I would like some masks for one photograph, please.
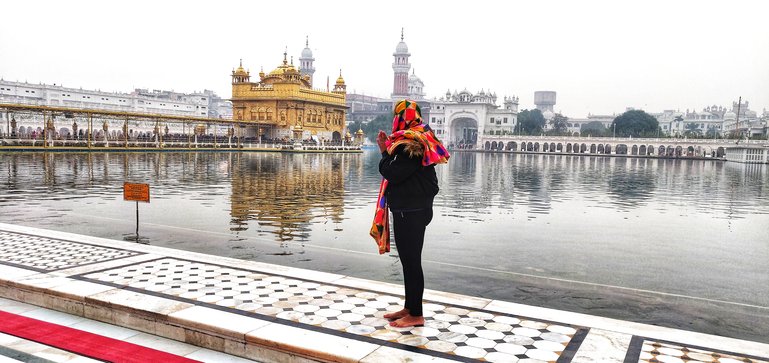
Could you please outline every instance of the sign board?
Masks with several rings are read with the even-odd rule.
[[[124,200],[129,201],[135,201],[150,202],[150,193],[149,184],[124,183]]]

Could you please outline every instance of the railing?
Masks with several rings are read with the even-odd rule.
[[[318,144],[287,141],[275,142],[260,142],[251,139],[239,142],[236,138],[229,139],[221,137],[214,139],[210,137],[197,140],[193,137],[189,138],[181,137],[165,139],[160,141],[143,139],[110,139],[106,140],[102,138],[89,140],[85,139],[53,139],[45,140],[41,138],[26,138],[0,138],[0,147],[29,147],[37,149],[56,148],[106,148],[117,149],[121,148],[148,149],[195,149],[199,148],[230,149],[260,149],[318,151],[350,151],[361,150],[361,146],[339,143]]]
[[[716,144],[744,144],[761,145],[769,143],[769,141],[757,139],[753,140],[749,139],[706,139],[684,138],[643,138],[621,137],[593,137],[571,136],[547,136],[525,135],[483,135],[481,138],[479,134],[479,140],[487,141],[510,140],[508,141],[519,140],[537,140],[560,141],[581,142],[590,141],[594,143],[604,143],[608,142],[619,143],[629,143],[633,142],[642,143],[693,143]]]

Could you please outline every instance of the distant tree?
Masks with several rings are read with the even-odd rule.
[[[601,122],[597,121],[592,121],[581,126],[580,134],[583,136],[589,135],[594,136],[605,136],[607,131],[606,127]]]
[[[684,135],[688,137],[699,137],[703,134],[699,128],[699,124],[695,123],[687,123],[685,126],[685,130]]]
[[[547,134],[551,135],[566,135],[568,131],[568,117],[563,116],[559,113],[556,113],[553,118],[550,122],[551,127]]]
[[[538,135],[542,133],[542,130],[545,125],[546,121],[540,110],[536,109],[530,110],[525,109],[520,112],[517,117],[518,121],[516,125],[516,133],[532,135]]]
[[[379,115],[374,119],[362,125],[362,129],[367,137],[370,141],[375,142],[377,135],[380,130],[385,131],[385,133],[390,134],[392,130],[392,117],[385,115]]]
[[[616,132],[616,136],[626,137],[631,136],[635,137],[646,136],[656,136],[659,131],[659,123],[655,117],[642,110],[630,110],[615,118],[611,125],[612,133]]]
[[[720,133],[718,132],[717,128],[713,126],[714,127],[708,127],[708,129],[705,136],[708,138],[715,138],[719,137]]]

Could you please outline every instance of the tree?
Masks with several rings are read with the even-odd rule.
[[[714,126],[710,126],[712,127],[708,127],[708,129],[706,133],[706,137],[709,138],[716,138],[720,136],[720,135],[716,127]]]
[[[593,121],[582,125],[581,124],[580,135],[605,136],[607,131],[606,127],[601,122],[597,121]]]
[[[701,130],[699,129],[699,125],[696,123],[687,123],[685,126],[685,130],[684,135],[688,137],[700,137],[701,135]]]
[[[634,137],[647,136],[652,137],[658,135],[659,123],[655,117],[642,110],[630,110],[615,118],[611,126],[613,134],[615,131],[617,136],[627,137],[630,136]]]
[[[382,130],[389,134],[392,130],[392,118],[387,115],[379,115],[374,119],[366,123],[363,123],[359,121],[355,121],[349,124],[348,129],[352,134],[359,129],[363,130],[365,135],[370,141],[375,142],[379,130]]]
[[[531,135],[537,135],[541,134],[546,121],[540,110],[536,109],[530,110],[523,109],[517,116],[516,133]]]
[[[553,118],[550,122],[552,128],[548,132],[549,135],[565,135],[568,131],[568,117],[563,116],[559,113],[556,113]]]

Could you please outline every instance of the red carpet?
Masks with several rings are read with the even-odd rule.
[[[176,363],[183,363],[200,362],[191,359],[130,343],[75,329],[46,322],[18,315],[0,311],[0,332],[43,344],[84,356],[109,362],[126,362],[145,363],[149,362]]]

